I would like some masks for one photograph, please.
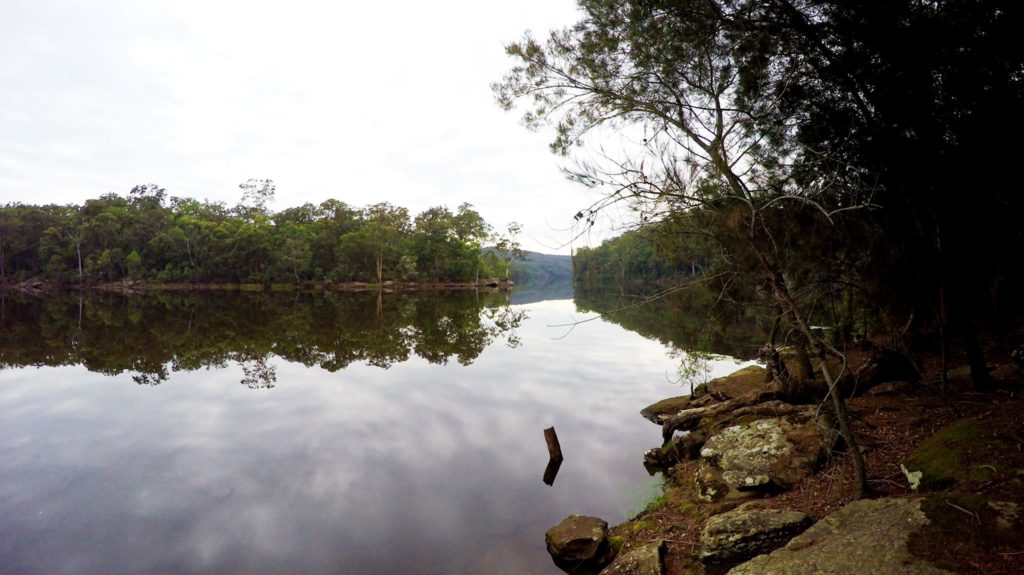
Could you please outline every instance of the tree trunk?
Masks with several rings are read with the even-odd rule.
[[[939,294],[939,302],[938,316],[940,344],[941,371],[940,380],[940,392],[942,397],[946,399],[948,392],[949,352],[949,337],[947,321],[946,300],[946,295],[945,286],[940,279]]]
[[[977,332],[972,320],[968,319],[964,322],[964,327],[963,336],[964,338],[973,387],[975,391],[987,391],[991,389],[991,379],[989,375],[986,358],[980,343]]]
[[[77,239],[75,240],[77,255],[78,265],[79,283],[80,285],[84,283],[83,275],[83,271],[81,249],[81,242]]]
[[[787,282],[779,269],[756,243],[752,242],[759,261],[769,275],[769,281],[774,295],[781,308],[787,311],[801,335],[819,360],[823,377],[829,390],[840,431],[853,459],[855,470],[855,478],[858,498],[864,498],[869,492],[863,456],[850,428],[844,399],[842,398],[838,384],[828,365],[826,347],[819,337],[815,336],[788,289]]]
[[[195,265],[190,246],[190,243],[186,235],[185,239],[188,257],[189,257],[190,265],[194,270],[195,266]]]

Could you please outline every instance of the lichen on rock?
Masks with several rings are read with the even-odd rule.
[[[835,440],[833,433],[812,421],[795,425],[785,418],[759,420],[746,424],[729,427],[707,440],[700,455],[709,465],[722,469],[722,480],[733,489],[742,491],[787,488],[813,472],[818,464],[830,450]]]
[[[886,498],[874,500],[860,500],[849,504],[821,520],[793,539],[784,547],[766,555],[761,555],[730,570],[727,575],[802,575],[808,573],[870,573],[874,575],[945,575],[949,572],[919,560],[912,555],[907,544],[910,535],[929,521],[920,508],[921,500],[910,498]]]
[[[701,538],[702,547],[699,556],[704,563],[737,563],[774,550],[784,545],[791,539],[809,527],[813,522],[812,518],[801,512],[787,510],[758,508],[758,502],[750,502],[728,512],[711,517],[705,526]]]
[[[662,575],[663,571],[662,557],[664,550],[663,542],[659,541],[630,549],[619,554],[611,564],[601,571],[601,575]]]

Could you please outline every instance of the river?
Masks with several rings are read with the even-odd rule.
[[[578,311],[572,300],[549,300],[509,306],[504,294],[414,294],[249,295],[71,296],[44,300],[5,296],[0,307],[0,574],[236,573],[447,574],[557,574],[544,548],[544,531],[570,513],[592,514],[616,523],[636,512],[657,492],[660,478],[646,475],[641,452],[660,443],[660,430],[637,415],[643,405],[684,391],[677,381],[678,350],[601,319],[568,325],[595,315]],[[566,458],[551,487],[541,481],[548,458],[542,429],[555,426]],[[713,376],[735,370],[736,362],[726,359],[712,364]]]

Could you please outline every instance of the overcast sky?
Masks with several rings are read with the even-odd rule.
[[[274,210],[333,197],[359,207],[384,200],[416,212],[431,206],[470,203],[497,229],[514,220],[524,224],[523,246],[536,251],[568,253],[572,215],[594,198],[558,172],[564,162],[547,151],[551,133],[531,133],[521,126],[518,114],[501,111],[488,87],[512,65],[502,47],[529,29],[542,36],[577,19],[573,0],[467,0],[374,2],[166,0],[2,0],[0,16],[0,203],[77,203],[110,191],[124,195],[135,184],[155,182],[175,195],[238,203],[238,184],[249,178],[271,178],[278,184]]]

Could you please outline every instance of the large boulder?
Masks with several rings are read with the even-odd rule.
[[[834,446],[838,435],[816,418],[813,408],[806,408],[803,413],[785,418],[762,419],[748,423],[729,427],[708,439],[701,452],[701,457],[708,466],[721,470],[721,478],[730,488],[740,491],[768,491],[788,488],[814,472],[819,464],[829,453]]]
[[[600,572],[601,575],[662,575],[664,570],[662,560],[664,549],[663,542],[659,541],[650,544],[637,547],[621,552],[612,563]]]
[[[784,547],[766,555],[761,555],[730,570],[727,575],[801,575],[809,573],[835,574],[846,573],[869,573],[873,575],[946,575],[950,573],[915,558],[908,549],[907,540],[913,532],[929,522],[920,508],[920,500],[907,498],[887,498],[853,502],[821,520],[793,539]]]
[[[895,382],[916,382],[920,380],[920,373],[911,358],[905,354],[883,347],[873,347],[853,369],[853,389],[849,391],[853,395],[860,395],[881,384]]]
[[[716,466],[710,465],[706,462],[701,462],[694,474],[694,481],[695,495],[699,500],[710,503],[721,500],[727,497],[738,498],[751,495],[751,493],[742,493],[735,490],[722,479],[722,470]]]
[[[713,379],[707,383],[707,392],[722,400],[735,399],[741,397],[760,394],[768,385],[767,370],[763,367],[756,365],[750,365],[723,377]]]
[[[547,548],[557,566],[569,573],[597,573],[612,560],[614,553],[608,541],[608,523],[598,518],[580,515],[570,515],[554,527],[548,530],[545,537]]]
[[[970,418],[956,421],[941,429],[917,448],[900,466],[913,490],[924,491],[946,488],[967,481],[988,481],[998,473],[1001,467],[998,456],[1001,451],[1012,448],[1014,441],[1005,430],[993,428],[976,419]]]
[[[804,513],[789,510],[761,509],[756,507],[756,502],[751,502],[731,511],[713,517],[708,520],[701,537],[702,548],[698,556],[702,562],[716,564],[735,564],[778,549],[813,524],[813,519]]]

